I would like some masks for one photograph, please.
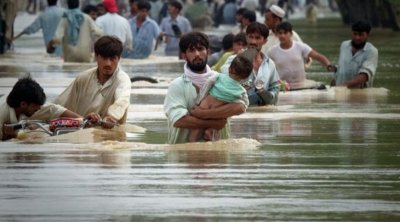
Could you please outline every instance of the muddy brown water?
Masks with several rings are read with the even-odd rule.
[[[399,34],[386,30],[373,30],[371,40],[380,50],[379,66],[374,88],[367,90],[348,90],[344,88],[331,88],[320,91],[311,90],[281,93],[278,106],[250,108],[247,113],[231,119],[233,139],[216,143],[188,144],[170,146],[165,144],[167,132],[166,119],[161,107],[169,81],[181,74],[182,62],[174,58],[167,58],[156,55],[145,61],[123,60],[120,65],[132,75],[148,75],[161,81],[158,85],[141,82],[132,84],[132,95],[128,118],[128,124],[145,128],[146,132],[132,128],[123,131],[103,132],[92,129],[69,135],[70,138],[61,138],[39,142],[10,141],[0,143],[0,221],[139,221],[144,220],[167,221],[288,221],[292,220],[313,221],[398,221],[400,217],[400,147],[399,131],[400,122],[399,57]],[[43,85],[50,100],[63,90],[78,72],[94,66],[90,64],[63,63],[60,59],[46,56],[41,46],[40,35],[22,37],[15,44],[14,52],[0,56],[0,95],[7,94],[17,79],[28,72]],[[317,27],[309,28],[301,20],[293,23],[304,40],[335,61],[337,57],[339,43],[350,35],[347,28],[342,26],[338,19],[320,21]],[[332,76],[315,63],[308,72],[309,77],[327,83]],[[80,137],[87,138],[81,144],[73,143]],[[328,35],[332,41],[326,41]]]

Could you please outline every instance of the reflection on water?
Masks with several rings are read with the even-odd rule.
[[[165,144],[167,133],[166,119],[161,105],[170,81],[181,74],[183,62],[176,59],[156,56],[148,60],[121,60],[121,66],[132,76],[149,76],[157,79],[160,83],[134,82],[132,86],[127,128],[110,130],[88,129],[55,137],[42,136],[36,140],[0,142],[0,221],[139,221],[146,220],[165,221],[290,221],[294,220],[311,221],[397,221],[400,217],[400,191],[399,187],[400,167],[399,133],[400,119],[400,91],[398,87],[398,70],[385,65],[377,68],[380,72],[375,81],[377,88],[365,90],[350,90],[338,87],[321,90],[308,90],[280,93],[278,106],[250,108],[247,113],[231,118],[232,135],[235,139],[213,143],[171,145]],[[28,72],[43,85],[50,101],[70,83],[77,73],[93,66],[93,64],[63,63],[60,59],[48,57],[41,46],[40,36],[22,36],[15,46],[15,54],[0,56],[0,94],[7,94],[17,79]],[[337,21],[333,24],[318,26],[318,32],[297,26],[305,40],[312,38],[319,51],[331,58],[338,54],[329,45],[342,40],[336,39],[330,43],[319,40],[323,34],[337,39],[336,33],[348,33]],[[375,30],[383,40],[374,39],[380,48],[388,47],[387,42],[393,43],[392,47],[398,51],[398,35],[382,30]],[[389,54],[387,50],[381,50],[380,57],[384,64],[398,64],[398,53]],[[311,68],[311,77],[327,82],[331,74],[318,71],[319,63]]]

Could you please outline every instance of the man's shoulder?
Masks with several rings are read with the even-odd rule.
[[[156,21],[149,17],[147,17],[145,23],[157,26],[158,28],[158,25]]]
[[[264,55],[263,58],[263,60],[261,64],[261,67],[267,68],[271,70],[271,69],[275,69],[275,64],[273,60],[274,59],[271,59],[267,56]]]
[[[10,110],[11,107],[7,104],[7,95],[3,95],[5,96],[0,97],[0,115],[6,114],[8,112],[5,110]]]
[[[266,54],[270,53],[271,52],[275,52],[280,49],[280,45],[278,44],[276,45],[274,45],[269,48],[266,52],[268,52]]]
[[[96,73],[97,69],[97,67],[93,67],[93,68],[88,69],[79,73],[76,77],[75,79],[78,80],[83,80],[89,78],[94,74]]]
[[[189,21],[186,17],[182,15],[178,15],[177,20],[179,21],[180,20],[185,22],[189,22]]]
[[[123,80],[129,79],[130,82],[130,77],[129,76],[125,71],[120,68],[119,69],[117,73],[117,74],[119,77],[120,78],[125,79]]]
[[[171,81],[168,88],[169,94],[173,95],[174,93],[175,95],[182,94],[184,91],[185,87],[184,86],[188,83],[192,83],[183,76],[185,75],[182,75],[178,77]]]
[[[305,48],[309,49],[307,48],[311,48],[309,45],[303,42],[299,41],[293,41],[294,46],[297,48],[303,49]]]
[[[367,51],[368,50],[371,51],[375,53],[378,53],[378,49],[372,44],[373,43],[367,42],[365,47]]]
[[[302,41],[302,40],[298,33],[297,32],[293,30],[292,33],[292,40],[297,41],[303,42]]]
[[[122,16],[117,13],[115,13],[115,18],[119,20],[120,21],[126,23],[124,22],[128,23],[128,19]]]
[[[166,23],[170,23],[169,22],[171,18],[168,16],[166,17],[165,17],[161,20],[160,24]]]
[[[343,42],[342,40],[341,46],[351,46],[351,40],[344,40]]]
[[[176,78],[171,81],[170,85],[180,85],[184,83],[185,81],[185,79],[183,75],[180,76]]]

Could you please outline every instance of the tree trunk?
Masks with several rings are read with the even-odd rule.
[[[400,30],[399,24],[400,24],[400,1],[390,0],[336,0],[339,9],[342,16],[343,24],[350,25],[355,22],[361,20],[367,21],[374,27],[389,27],[396,31]]]

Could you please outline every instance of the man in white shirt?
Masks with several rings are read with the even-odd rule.
[[[117,123],[122,124],[126,122],[127,112],[130,103],[131,83],[129,76],[118,66],[123,48],[122,43],[117,37],[111,36],[102,36],[95,44],[94,48],[97,67],[92,68],[79,74],[73,82],[56,98],[55,103],[63,106],[79,114],[88,118],[91,122],[96,123],[102,120],[102,126],[106,128],[111,128]]]
[[[289,83],[291,90],[307,89],[312,88],[321,89],[325,89],[325,86],[321,83],[306,78],[306,74],[304,66],[304,61],[312,58],[320,63],[324,67],[326,67],[327,71],[334,71],[334,67],[331,63],[329,59],[322,54],[318,52],[307,44],[298,41],[294,41],[291,39],[292,33],[292,25],[288,22],[282,22],[277,29],[280,44],[271,47],[267,52],[267,56],[275,62],[280,79]]]
[[[124,48],[132,48],[132,34],[130,26],[128,20],[118,14],[118,8],[115,0],[103,0],[103,5],[106,9],[107,13],[97,18],[95,22],[104,32],[104,34],[109,35],[115,35],[120,39],[124,46]]]
[[[63,48],[63,54],[65,62],[92,62],[92,51],[93,41],[103,35],[103,31],[98,27],[90,16],[86,14],[82,13],[79,7],[79,0],[67,0],[68,8],[61,19],[59,23],[56,31],[53,38],[49,42],[47,45],[47,53],[53,53],[56,46],[62,44]]]
[[[278,36],[277,29],[278,26],[282,21],[285,15],[285,11],[283,9],[276,5],[272,5],[268,10],[266,10],[264,15],[265,17],[264,23],[267,27],[269,29],[269,33],[267,41],[263,46],[261,51],[265,54],[267,54],[268,49],[280,43]],[[294,31],[292,31],[292,34],[291,39],[294,41],[302,41],[299,35]]]

